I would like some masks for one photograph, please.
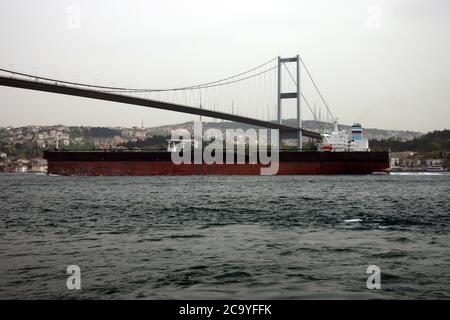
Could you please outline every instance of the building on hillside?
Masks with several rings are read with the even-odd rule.
[[[15,172],[18,173],[26,173],[28,170],[27,166],[21,165],[16,165],[15,168]]]

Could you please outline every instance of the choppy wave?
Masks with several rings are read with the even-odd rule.
[[[370,299],[375,298],[450,298],[449,250],[450,236],[450,213],[448,207],[450,188],[450,176],[445,174],[395,174],[388,176],[302,176],[268,177],[245,176],[159,177],[67,177],[32,175],[0,175],[0,235],[3,241],[0,256],[0,297],[5,299],[132,298],[142,299],[171,298],[301,299],[306,298]],[[81,266],[83,290],[75,292],[66,290],[66,268],[70,264]],[[378,265],[382,273],[382,290],[366,290],[367,265]]]

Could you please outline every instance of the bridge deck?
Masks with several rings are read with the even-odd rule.
[[[0,76],[0,85],[10,87],[61,94],[94,99],[141,106],[198,115],[252,125],[260,127],[280,130],[282,136],[286,136],[290,134],[295,134],[299,129],[294,127],[266,121],[215,111],[165,102],[154,100],[146,99],[119,94],[87,89],[83,89],[73,86],[59,85],[46,82],[41,82],[8,77],[4,77]],[[311,131],[302,129],[303,136],[317,139],[321,139],[321,134]]]

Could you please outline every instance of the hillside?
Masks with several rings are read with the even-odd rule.
[[[421,152],[450,152],[450,130],[443,130],[441,131],[434,131],[408,141],[402,141],[398,139],[392,137],[387,139],[375,140],[370,141],[371,148],[374,150],[388,150],[394,152],[408,151]]]
[[[415,138],[420,137],[423,133],[412,131],[390,130],[386,130],[374,128],[364,128],[364,136],[369,139],[374,139],[378,140],[390,138],[395,138],[404,141],[411,140]],[[188,129],[192,128],[193,122],[188,122],[184,123],[148,128],[149,132],[155,135],[170,135],[172,130],[183,128]],[[333,131],[333,123],[322,122],[311,120],[306,120],[302,122],[305,129],[318,132],[327,131]],[[205,129],[210,128],[224,129],[233,128],[238,128],[247,129],[253,127],[249,125],[232,122],[203,122],[203,126]],[[282,122],[288,125],[295,126],[296,120],[294,119],[288,119]],[[339,130],[347,130],[349,133],[351,129],[351,125],[339,125]]]

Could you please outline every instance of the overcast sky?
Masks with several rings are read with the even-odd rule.
[[[78,1],[74,0],[34,1],[0,1],[0,67],[74,81],[111,85],[152,88],[184,86],[222,78],[248,69],[279,55],[290,56],[299,53],[307,63],[339,122],[347,124],[359,121],[366,127],[426,131],[450,127],[450,0],[357,0],[345,1],[325,0],[303,1],[294,0],[258,1],[229,0],[153,1]],[[64,124],[68,125],[139,126],[142,120],[148,126],[192,120],[192,116],[165,111],[78,98],[0,87],[0,126]]]

